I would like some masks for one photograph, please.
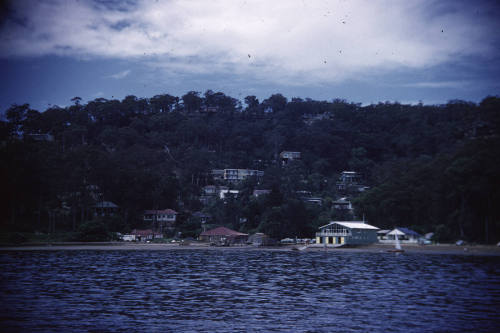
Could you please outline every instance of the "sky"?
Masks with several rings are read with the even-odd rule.
[[[77,95],[85,102],[98,98],[121,99],[128,95],[147,97],[166,93],[180,97],[189,91],[219,91],[241,100],[247,95],[256,95],[261,101],[278,92],[289,98],[296,97],[320,100],[344,99],[350,102],[368,104],[389,101],[408,103],[441,104],[456,99],[478,102],[490,95],[500,94],[500,5],[497,1],[433,0],[166,0],[2,0],[0,9],[0,112],[15,104],[28,103],[40,112],[53,105],[66,106]]]

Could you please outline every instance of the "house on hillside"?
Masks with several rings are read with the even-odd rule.
[[[211,215],[204,213],[200,211],[199,211],[192,213],[192,216],[196,219],[202,224],[208,223],[211,219],[212,218]]]
[[[389,242],[395,242],[396,238],[397,237],[400,242],[403,243],[418,243],[419,239],[422,238],[422,235],[410,229],[402,227],[397,227],[388,233],[387,234],[387,240],[389,240]]]
[[[301,157],[301,152],[289,151],[282,151],[279,156],[280,156],[280,158],[282,165],[285,165],[289,163],[290,161],[300,159]]]
[[[351,191],[358,192],[362,192],[368,189],[368,187],[362,184],[362,177],[360,173],[353,171],[343,171],[340,176],[336,184],[337,191],[344,192]]]
[[[231,182],[238,182],[250,177],[255,177],[260,178],[264,176],[264,172],[263,171],[247,169],[224,169],[224,180]]]
[[[200,202],[204,205],[209,205],[209,204],[214,202],[216,198],[220,196],[220,191],[225,190],[229,189],[228,188],[227,186],[207,185],[202,188],[202,193],[200,197]]]
[[[316,244],[322,244],[322,246],[331,246],[354,245],[360,245],[376,243],[378,241],[377,236],[377,227],[367,224],[362,221],[333,221],[328,224],[320,227],[318,232],[316,234]]]
[[[97,203],[93,206],[94,212],[94,216],[112,216],[118,213],[119,207],[115,204],[113,202],[107,201],[102,201]]]
[[[239,190],[236,190],[224,189],[219,192],[219,198],[223,200],[224,199],[229,196],[234,196],[232,197],[237,198],[239,193]]]
[[[229,182],[239,182],[244,180],[250,177],[254,177],[261,178],[264,176],[264,172],[259,170],[245,169],[214,169],[211,173],[214,180],[224,181]]]
[[[50,142],[54,141],[54,136],[51,134],[45,133],[47,134],[33,133],[29,133],[31,134],[26,134],[25,136],[34,140],[35,141],[45,141]]]
[[[301,199],[303,202],[320,206],[324,205],[323,204],[323,199],[319,197],[301,197]]]
[[[260,189],[262,190],[256,189],[253,192],[253,196],[255,197],[259,197],[264,195],[268,195],[271,191],[272,190],[264,189]]]
[[[332,202],[333,208],[337,210],[352,210],[353,208],[351,202],[345,198],[342,198],[338,200]]]
[[[213,229],[202,232],[199,236],[199,240],[213,243],[221,245],[225,245],[244,244],[248,241],[248,234],[238,232],[225,227],[219,227],[214,229]]]
[[[211,169],[211,174],[214,181],[220,181],[224,180],[224,170],[222,169],[213,169],[212,171]]]
[[[178,213],[171,209],[165,209],[163,210],[148,210],[144,211],[143,217],[143,221],[151,223],[154,229],[162,231],[168,228],[172,228],[175,224]]]
[[[213,196],[217,195],[217,192],[218,190],[216,185],[206,185],[208,186],[204,186],[202,190],[204,195],[210,196],[213,195]]]

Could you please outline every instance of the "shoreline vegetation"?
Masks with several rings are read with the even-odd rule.
[[[247,250],[252,251],[256,250],[275,251],[291,251],[295,249],[297,245],[291,245],[267,247],[259,247],[250,245],[226,247],[211,246],[207,243],[197,243],[195,242],[186,244],[180,243],[173,244],[159,243],[134,243],[112,242],[53,242],[51,243],[28,243],[20,245],[0,245],[0,252],[13,251],[36,251],[97,250],[101,251],[110,250],[173,250],[177,249],[194,250],[221,250],[230,251]],[[459,246],[451,244],[415,245],[406,243],[403,247],[406,254],[425,254],[458,255],[500,256],[500,247],[492,245],[467,245]],[[320,251],[336,253],[387,253],[387,250],[394,248],[392,244],[374,244],[370,245],[347,247],[325,248],[319,245],[311,245],[304,250],[299,252],[316,252]]]

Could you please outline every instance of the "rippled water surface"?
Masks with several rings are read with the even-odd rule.
[[[358,331],[363,332],[500,331],[500,258],[493,257],[375,253],[266,251],[224,250],[182,250],[165,251],[60,251],[0,252],[0,313],[2,332],[126,331],[165,332],[173,331],[214,332],[267,332],[271,331],[308,332]]]

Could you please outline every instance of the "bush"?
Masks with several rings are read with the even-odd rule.
[[[80,241],[88,241],[86,242],[95,241],[107,241],[111,239],[111,236],[109,232],[105,223],[100,219],[88,221],[81,225],[78,229],[77,240]]]
[[[9,242],[15,244],[20,244],[25,242],[28,240],[26,236],[24,234],[17,232],[15,232],[11,234],[10,235],[8,238]]]
[[[452,240],[453,236],[451,231],[446,225],[442,224],[436,226],[434,236],[433,234],[432,240],[436,242],[448,242]]]

